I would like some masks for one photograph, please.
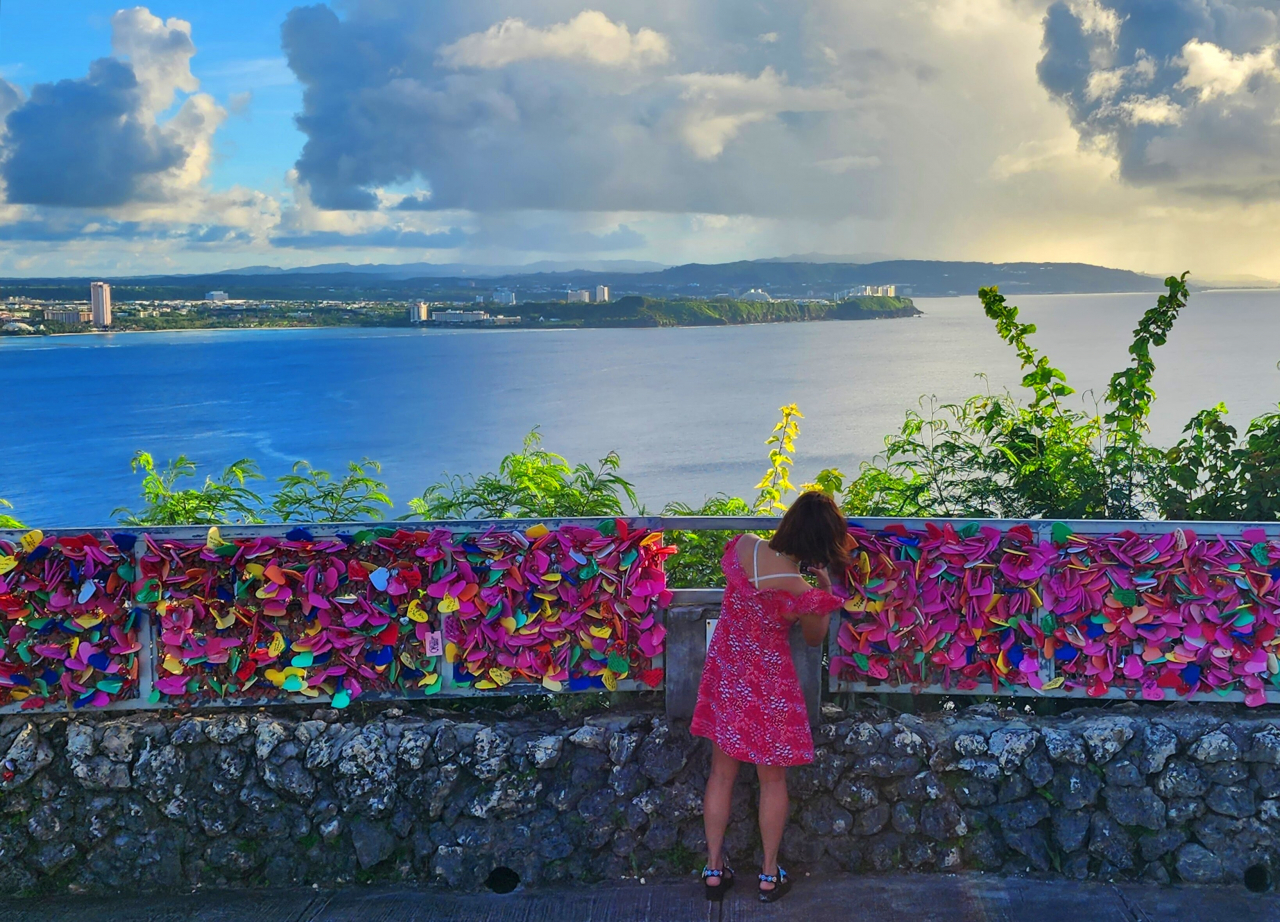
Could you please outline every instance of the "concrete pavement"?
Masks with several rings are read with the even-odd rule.
[[[1241,887],[1164,887],[1054,882],[967,875],[842,876],[799,880],[791,894],[773,906],[757,902],[746,879],[721,909],[707,905],[694,881],[515,892],[511,894],[453,894],[403,888],[366,888],[337,891],[204,891],[200,893],[106,898],[53,897],[27,901],[0,902],[0,922],[665,922],[779,920],[882,922],[1180,922],[1246,922],[1280,919],[1280,895],[1251,893]]]

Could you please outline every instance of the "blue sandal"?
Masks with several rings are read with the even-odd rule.
[[[707,900],[713,902],[721,902],[725,896],[725,892],[732,887],[735,876],[733,871],[725,861],[723,869],[711,869],[705,866],[702,870],[701,877],[704,884],[704,890]],[[713,885],[708,883],[708,879],[719,879],[720,883]]]
[[[770,903],[781,899],[791,888],[791,880],[783,868],[779,866],[777,875],[758,874],[758,878],[761,883],[770,883],[774,885],[771,889],[759,889],[759,899],[763,902]]]

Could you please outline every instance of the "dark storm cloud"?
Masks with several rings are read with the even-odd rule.
[[[668,0],[642,5],[613,0],[588,5],[555,0],[533,6],[508,0],[450,0],[429,4],[406,0],[352,0],[341,19],[325,4],[294,9],[283,24],[281,45],[305,92],[297,124],[308,137],[296,168],[314,203],[324,209],[376,209],[379,189],[417,181],[431,186],[431,196],[405,198],[396,209],[694,212],[840,216],[862,212],[883,194],[869,173],[840,177],[814,165],[848,155],[856,100],[844,87],[826,84],[831,67],[801,42],[802,5]]]
[[[1136,184],[1163,186],[1197,194],[1251,200],[1280,196],[1274,165],[1280,158],[1280,67],[1277,62],[1277,4],[1268,0],[1059,0],[1050,6],[1044,20],[1043,55],[1037,70],[1041,84],[1066,105],[1074,126],[1086,140],[1103,144],[1118,155],[1121,178]]]
[[[8,202],[15,204],[97,207],[121,205],[138,198],[140,184],[146,177],[169,170],[183,162],[187,154],[181,145],[143,117],[143,96],[131,65],[108,57],[92,63],[86,78],[35,85],[28,100],[8,114],[6,121],[5,158],[0,169],[6,184]]]

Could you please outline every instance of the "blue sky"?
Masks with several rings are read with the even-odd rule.
[[[1079,260],[1163,273],[1191,267],[1199,276],[1280,275],[1280,17],[1268,0],[858,0],[539,0],[347,0],[303,6],[275,0],[178,0],[128,8],[95,0],[4,0],[0,13],[0,274],[119,274],[346,261],[520,264],[537,260],[723,261],[811,252],[993,260]]]

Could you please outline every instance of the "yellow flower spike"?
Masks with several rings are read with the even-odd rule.
[[[459,599],[450,594],[446,593],[439,603],[439,610],[443,613],[450,613],[458,611],[460,607]]]
[[[168,655],[164,660],[162,664],[162,668],[174,675],[181,674],[184,670],[184,666],[182,662],[172,655]]]

